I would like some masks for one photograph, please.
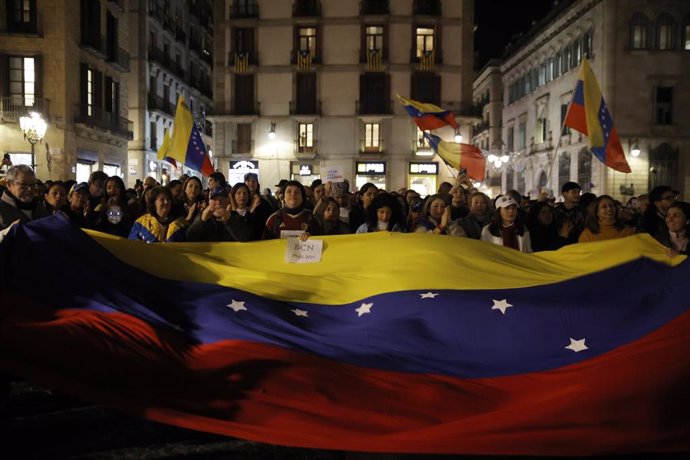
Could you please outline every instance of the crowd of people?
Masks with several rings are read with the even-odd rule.
[[[62,181],[38,181],[31,167],[20,165],[11,167],[0,187],[0,240],[12,225],[62,212],[78,226],[126,238],[150,242],[194,242],[235,241],[242,242],[280,238],[285,231],[300,231],[302,240],[311,236],[384,231],[425,233],[478,239],[524,252],[554,250],[570,244],[619,238],[642,232],[649,234],[664,245],[670,255],[687,254],[690,231],[690,204],[679,200],[679,194],[667,186],[657,186],[647,194],[632,198],[624,204],[607,195],[583,194],[579,184],[571,182],[562,185],[560,202],[544,196],[537,200],[531,200],[513,189],[493,199],[472,188],[471,182],[461,173],[454,184],[443,182],[436,194],[422,198],[415,190],[385,191],[368,182],[353,193],[347,181],[334,183],[317,180],[306,186],[296,180],[280,180],[274,197],[267,188],[263,193],[256,173],[245,174],[244,182],[230,186],[221,172],[215,172],[209,177],[206,189],[198,177],[185,176],[161,186],[152,176],[137,182],[134,188],[127,189],[122,179],[99,171],[92,173],[88,182]]]

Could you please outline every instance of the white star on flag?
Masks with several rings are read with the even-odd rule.
[[[570,344],[564,348],[569,349],[575,352],[579,352],[585,350],[589,349],[588,348],[585,344],[585,338],[578,340],[576,340],[572,338],[570,338]]]
[[[432,299],[439,295],[438,293],[426,292],[428,293],[423,293],[419,294],[421,298],[421,299],[425,299],[430,298]]]
[[[299,309],[293,309],[289,311],[293,312],[296,316],[307,317],[308,317],[308,311],[303,310]]]
[[[247,310],[247,309],[244,304],[246,303],[243,301],[238,301],[232,298],[232,302],[226,306],[237,312],[238,312],[242,310]]]
[[[365,314],[371,313],[371,308],[373,307],[373,303],[362,303],[360,307],[354,310],[358,313],[358,317],[360,317]]]
[[[502,314],[506,315],[505,314],[508,307],[513,307],[513,305],[508,303],[507,299],[497,300],[496,299],[492,299],[494,303],[494,304],[491,309],[494,310],[500,310]]]

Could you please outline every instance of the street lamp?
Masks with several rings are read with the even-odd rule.
[[[276,137],[276,123],[274,122],[270,122],[270,131],[269,129],[268,137],[271,141],[275,139]]]
[[[460,133],[459,128],[456,128],[455,132],[454,139],[456,143],[461,143],[463,138],[461,134]]]
[[[20,128],[22,133],[31,146],[31,165],[32,169],[36,170],[35,157],[35,144],[41,142],[45,135],[47,128],[47,123],[42,117],[40,113],[31,111],[27,116],[20,117]]]
[[[639,157],[639,156],[641,152],[638,139],[634,139],[636,140],[632,141],[632,146],[630,152],[633,157]]]

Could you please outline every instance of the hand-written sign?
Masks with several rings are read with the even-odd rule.
[[[323,248],[323,241],[316,239],[309,239],[306,241],[302,241],[296,237],[288,237],[287,241],[286,262],[291,263],[313,263],[320,262]]]
[[[334,182],[343,182],[344,178],[342,170],[338,167],[331,167],[327,169],[327,181]]]

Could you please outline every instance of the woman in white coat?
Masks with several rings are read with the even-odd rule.
[[[518,214],[518,206],[514,199],[508,195],[503,195],[496,202],[496,209],[489,224],[482,229],[481,240],[515,249],[525,253],[531,253],[532,251],[529,233],[527,228],[521,220]]]

